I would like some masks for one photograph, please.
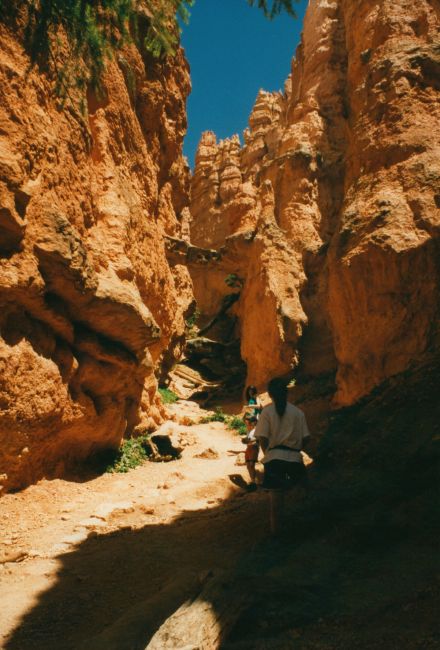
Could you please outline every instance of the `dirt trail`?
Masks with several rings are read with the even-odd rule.
[[[232,567],[240,555],[266,534],[265,495],[260,493],[247,494],[230,480],[229,475],[247,478],[245,467],[236,465],[237,452],[244,450],[237,435],[220,423],[209,423],[179,427],[188,442],[181,459],[168,463],[148,463],[126,474],[105,474],[83,483],[62,480],[42,481],[20,493],[7,495],[0,500],[0,522],[2,533],[0,543],[0,615],[1,647],[10,650],[69,648],[99,648],[102,630],[124,628],[124,619],[139,644],[148,632],[145,628],[145,607],[141,616],[135,614],[143,604],[158,620],[167,616],[180,604],[182,595],[209,572]],[[122,646],[118,640],[114,647],[138,647],[134,645]]]
[[[211,585],[227,583],[229,571],[232,595],[245,591],[250,603],[222,638],[221,650],[391,650],[439,650],[438,601],[438,530],[435,510],[438,482],[435,448],[440,418],[438,395],[438,363],[383,389],[382,393],[334,418],[310,475],[311,490],[307,499],[291,503],[282,539],[268,539],[267,495],[261,491],[246,493],[231,482],[230,475],[246,478],[245,466],[236,465],[237,453],[244,450],[236,434],[217,423],[180,427],[187,442],[180,460],[168,463],[148,463],[124,475],[106,474],[84,482],[42,481],[20,493],[0,499],[0,613],[1,647],[7,650],[144,650],[153,633],[195,593],[216,617],[225,608],[207,593]],[[415,439],[414,421],[420,425]],[[189,407],[182,401],[179,411]]]

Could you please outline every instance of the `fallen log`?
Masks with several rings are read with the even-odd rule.
[[[249,606],[251,599],[249,589],[232,577],[232,574],[225,574],[209,580],[202,591],[193,599],[189,599],[181,606],[164,622],[151,639],[145,650],[216,650],[229,633],[243,611]]]
[[[165,586],[156,594],[126,611],[109,627],[103,630],[95,636],[86,640],[76,647],[76,650],[141,650],[152,636],[160,623],[165,620],[182,601],[195,596],[201,590],[201,579],[190,570],[180,572],[179,576]]]

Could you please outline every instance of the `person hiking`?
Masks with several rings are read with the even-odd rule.
[[[244,409],[245,413],[244,416],[244,420],[248,416],[256,416],[257,420],[262,410],[262,406],[260,401],[258,397],[257,389],[254,385],[250,385],[246,387],[245,395],[245,399],[246,403]]]
[[[247,431],[247,435],[242,438],[242,442],[247,445],[245,453],[245,460],[250,479],[250,483],[246,486],[248,491],[254,491],[257,489],[256,478],[256,472],[255,465],[258,459],[259,449],[259,444],[255,437],[255,426],[257,422],[257,417],[252,415],[245,416],[244,421]]]
[[[307,476],[301,453],[310,436],[305,416],[301,410],[287,401],[287,383],[284,379],[275,378],[268,383],[268,393],[272,400],[271,404],[263,408],[255,430],[255,436],[265,454],[262,460],[264,467],[263,488],[270,490],[270,526],[272,534],[279,533],[284,513],[284,495],[285,491],[296,486],[307,486]]]

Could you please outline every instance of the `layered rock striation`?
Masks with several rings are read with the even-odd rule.
[[[335,405],[350,405],[386,379],[429,357],[439,346],[439,280],[440,174],[438,155],[440,144],[440,48],[439,33],[440,7],[437,0],[411,3],[406,0],[311,0],[305,19],[303,36],[283,92],[259,92],[241,147],[238,137],[217,143],[214,133],[206,132],[200,142],[192,185],[191,238],[198,245],[222,250],[223,265],[231,250],[228,272],[240,274],[244,282],[237,308],[242,355],[248,366],[248,381],[261,386],[273,374],[290,374],[296,369],[300,378],[336,377]],[[217,271],[193,274],[196,296],[202,310],[214,310],[205,294],[218,295],[220,283]],[[233,253],[239,240],[248,242],[239,261]]]
[[[128,46],[108,65],[100,97],[89,91],[85,117],[72,100],[62,107],[50,78],[33,68],[17,34],[0,24],[0,307],[0,483],[4,489],[18,488],[44,476],[59,476],[75,462],[104,447],[113,446],[135,429],[151,429],[163,419],[155,374],[179,357],[184,340],[184,316],[192,301],[191,281],[185,266],[167,261],[165,235],[181,237],[185,232],[185,207],[188,203],[189,171],[180,151],[186,127],[185,99],[190,90],[189,69],[181,50],[172,63],[158,63],[134,46]]]

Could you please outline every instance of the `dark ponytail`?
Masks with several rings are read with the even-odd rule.
[[[287,401],[287,384],[285,380],[279,378],[275,378],[270,381],[268,385],[268,392],[274,403],[277,414],[281,417],[284,415],[286,409]]]

